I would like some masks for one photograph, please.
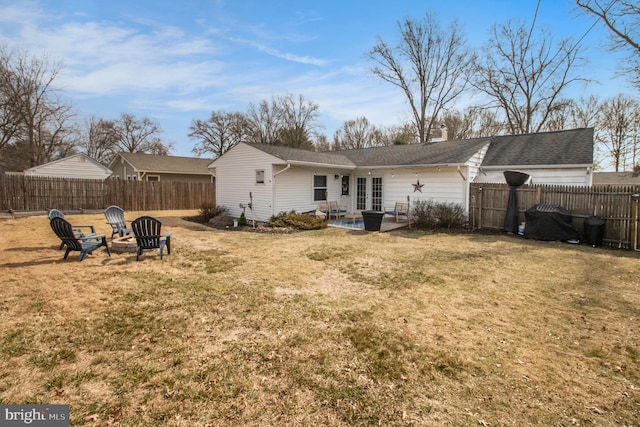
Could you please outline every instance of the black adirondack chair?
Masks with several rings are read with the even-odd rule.
[[[113,205],[106,208],[104,212],[108,223],[112,228],[112,234],[111,238],[117,234],[121,237],[132,232],[131,228],[127,227],[127,222],[124,217],[124,210],[117,206]]]
[[[136,260],[138,261],[144,250],[155,249],[159,249],[161,261],[163,258],[163,251],[166,245],[168,256],[170,253],[170,239],[172,232],[161,234],[161,222],[153,217],[147,216],[142,216],[131,222],[131,226],[137,243]]]
[[[96,234],[95,229],[93,225],[73,225],[74,234],[79,238],[88,237],[92,236]],[[65,219],[63,212],[57,209],[50,209],[48,216],[50,220],[56,217],[60,218]],[[62,242],[59,249],[62,250],[64,246],[64,242]],[[83,231],[84,228],[87,231]]]
[[[102,246],[104,246],[109,256],[110,256],[110,252],[105,235],[94,234],[90,236],[80,237],[82,238],[77,237],[71,224],[63,218],[57,217],[53,217],[50,222],[51,227],[56,234],[67,248],[64,255],[64,259],[67,259],[68,255],[71,251],[76,251],[80,252],[79,261],[81,261],[85,258],[87,254],[91,254],[95,250]]]

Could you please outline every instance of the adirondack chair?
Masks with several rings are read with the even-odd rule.
[[[144,250],[153,249],[159,249],[161,261],[163,258],[163,250],[166,245],[168,256],[170,253],[170,238],[173,232],[168,232],[162,235],[161,234],[161,222],[153,217],[143,216],[138,218],[131,223],[132,229],[137,243],[136,260],[138,261],[140,256]]]
[[[112,228],[112,233],[111,237],[113,240],[113,236],[117,234],[121,237],[132,232],[131,228],[127,227],[127,222],[124,217],[124,210],[117,206],[113,205],[106,208],[104,212],[108,223]]]
[[[80,252],[79,261],[83,261],[87,254],[91,254],[96,249],[102,246],[104,246],[109,256],[110,256],[110,251],[106,240],[106,236],[96,234],[79,238],[74,232],[73,227],[70,223],[63,218],[59,217],[53,217],[50,222],[51,227],[55,233],[61,240],[63,245],[67,247],[63,258],[66,259],[71,251],[76,251]]]
[[[74,234],[79,238],[88,237],[96,234],[95,229],[93,225],[73,225]],[[64,213],[57,209],[50,209],[48,216],[50,220],[56,217],[60,218],[65,219]],[[62,242],[59,249],[62,250],[64,246],[64,242]],[[84,228],[88,231],[83,231]]]

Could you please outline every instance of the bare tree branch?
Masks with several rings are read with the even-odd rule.
[[[573,74],[574,69],[580,65],[579,48],[568,40],[562,40],[554,47],[550,33],[541,30],[536,38],[522,25],[516,26],[510,22],[500,25],[494,25],[492,37],[484,47],[482,60],[478,63],[472,85],[479,91],[489,97],[489,107],[495,108],[502,112],[507,125],[511,134],[539,132],[554,111],[562,107],[561,96],[568,86],[583,79]]]
[[[425,142],[429,137],[433,125],[440,112],[455,100],[466,88],[474,56],[468,51],[462,31],[455,21],[445,30],[441,29],[435,17],[427,13],[423,22],[417,22],[407,19],[403,23],[398,23],[401,39],[396,47],[392,48],[380,38],[368,55],[369,59],[376,63],[372,70],[375,75],[401,89],[406,97],[412,112],[413,120],[419,136],[419,142]]]

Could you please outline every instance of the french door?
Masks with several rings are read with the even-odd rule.
[[[356,210],[360,211],[365,210],[383,211],[383,182],[382,177],[372,176],[374,177],[356,177]]]

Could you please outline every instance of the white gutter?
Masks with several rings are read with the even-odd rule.
[[[287,161],[287,165],[291,165],[291,164],[303,166],[309,166],[318,168],[320,167],[336,169],[338,168],[347,169],[356,169],[357,167],[353,165],[328,164],[322,163],[313,162],[293,161]]]
[[[463,181],[467,181],[466,177],[464,175],[461,170],[461,167],[459,166],[457,166],[457,170],[461,177],[462,177]]]
[[[526,169],[547,169],[570,168],[592,168],[594,164],[569,164],[547,165],[549,164],[541,165],[529,164],[527,165],[508,165],[486,166],[481,166],[478,168],[482,171],[483,170],[502,170],[507,169],[511,170]]]
[[[462,178],[463,188],[463,198],[465,210],[468,215],[470,207],[469,204],[470,203],[468,193],[467,177],[462,173],[460,165],[459,167],[458,165],[457,170],[459,174]]]
[[[395,165],[373,166],[358,166],[354,169],[359,170],[363,170],[386,169],[407,169],[430,168],[460,167],[466,165],[466,163],[458,163],[454,164],[442,163],[437,164],[427,164],[405,165]]]

